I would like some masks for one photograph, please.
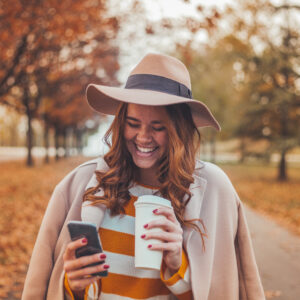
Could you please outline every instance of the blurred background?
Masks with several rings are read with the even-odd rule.
[[[289,254],[300,253],[299,238],[300,232],[300,0],[212,0],[208,1],[192,0],[82,0],[46,1],[0,0],[0,230],[0,299],[19,299],[32,249],[43,214],[54,186],[75,166],[106,151],[102,138],[113,118],[96,114],[88,107],[84,97],[85,88],[90,82],[115,86],[123,86],[131,69],[147,52],[159,52],[175,56],[185,63],[191,74],[193,98],[201,100],[208,105],[222,126],[222,131],[218,133],[208,128],[201,129],[202,140],[200,158],[218,164],[229,176],[243,201],[250,211],[278,226],[298,244],[289,249]],[[299,276],[283,275],[293,277],[296,282],[287,281],[285,286],[280,286],[283,281],[268,274],[282,270],[284,264],[277,263],[278,269],[266,270],[262,267],[265,258],[257,257],[267,298],[300,300],[300,257],[292,256],[289,263],[299,268],[293,272]],[[256,253],[264,252],[255,248]]]

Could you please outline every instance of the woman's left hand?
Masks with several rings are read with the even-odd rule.
[[[162,243],[158,243],[147,245],[150,250],[163,250],[163,259],[166,265],[173,274],[177,272],[181,266],[182,258],[182,251],[183,231],[174,213],[173,209],[164,207],[160,207],[152,212],[156,215],[162,215],[167,217],[154,220],[143,226],[147,229],[157,228],[161,228],[163,231],[153,232],[151,231],[141,236],[144,240],[152,239],[157,239],[162,241]]]

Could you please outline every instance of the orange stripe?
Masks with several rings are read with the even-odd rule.
[[[125,207],[125,214],[130,216],[135,217],[135,208],[134,203],[137,199],[138,197],[132,195],[130,200],[128,204]]]
[[[142,186],[146,188],[154,190],[158,190],[160,188],[158,187],[149,185],[143,184],[139,182],[135,181],[137,185]]]
[[[99,234],[102,242],[103,250],[115,253],[133,256],[135,255],[134,250],[135,243],[135,239],[134,235],[130,235],[125,233],[122,233],[107,229],[101,228],[99,228]]]
[[[105,293],[116,294],[121,296],[128,297],[135,299],[143,299],[160,295],[169,295],[170,292],[160,279],[138,278],[117,274],[109,273],[108,277],[102,278],[102,292]],[[116,293],[116,284],[119,290]]]
[[[67,280],[67,275],[65,272],[64,285],[64,286],[68,294],[71,296],[72,300],[74,300],[74,296],[72,292],[70,286],[69,288],[68,278]]]
[[[182,294],[178,295],[176,295],[176,298],[180,300],[191,300],[195,299],[193,297],[192,291],[190,290]]]
[[[164,275],[166,267],[165,263],[163,262],[161,270],[161,279],[167,286],[171,286],[173,285],[180,280],[184,278],[185,274],[186,271],[189,264],[188,261],[187,256],[184,249],[183,248],[182,255],[182,262],[180,267],[179,270],[168,279],[166,280],[164,279]]]
[[[185,274],[189,264],[188,260],[187,255],[184,249],[182,251],[182,263],[180,268],[178,272],[181,277],[184,278]]]

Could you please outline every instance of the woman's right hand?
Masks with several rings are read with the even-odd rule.
[[[99,253],[87,256],[76,258],[75,254],[75,250],[86,245],[88,240],[85,238],[74,241],[70,242],[67,246],[63,256],[64,264],[64,270],[67,275],[68,282],[70,288],[75,295],[79,296],[79,298],[83,297],[85,288],[100,278],[100,276],[93,276],[90,274],[96,273],[107,270],[110,266],[104,262],[106,256],[104,253]],[[86,267],[86,266],[100,261],[104,261],[100,264],[95,266]]]

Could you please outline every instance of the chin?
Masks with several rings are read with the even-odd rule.
[[[134,160],[135,165],[139,168],[144,169],[149,169],[154,167],[156,163],[156,161],[152,162],[148,162],[142,161],[144,162],[140,161]]]

